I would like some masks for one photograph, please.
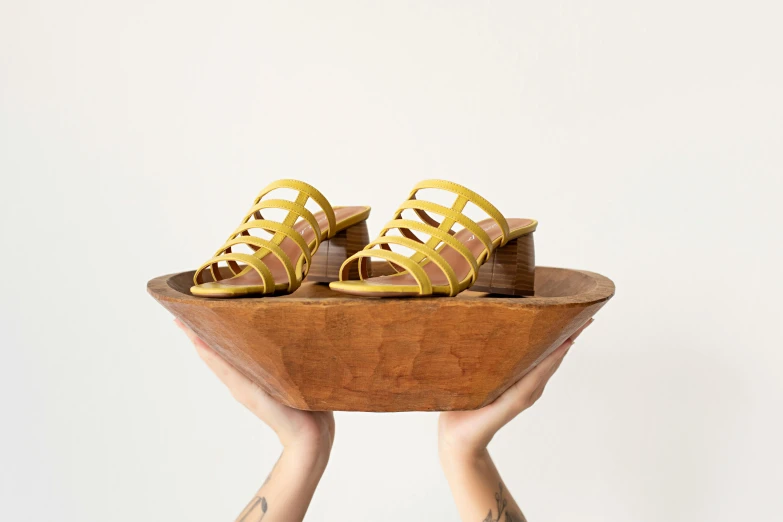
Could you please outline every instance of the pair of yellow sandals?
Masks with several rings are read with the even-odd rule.
[[[305,278],[330,283],[330,289],[348,294],[373,297],[454,296],[467,289],[511,295],[533,295],[534,253],[532,235],[538,222],[530,219],[507,219],[488,201],[476,193],[458,184],[441,180],[426,180],[416,185],[377,238],[369,243],[366,222],[371,210],[368,206],[333,207],[316,188],[300,181],[287,179],[273,182],[260,193],[239,226],[217,252],[195,272],[192,294],[203,297],[220,298],[279,295],[295,292]],[[456,198],[450,207],[417,198],[420,190],[434,189]],[[489,217],[476,222],[464,213],[469,202]],[[372,257],[388,262],[381,271],[390,274],[372,277]],[[285,188],[297,195],[288,199],[266,197]],[[264,218],[273,209],[286,215],[281,221]],[[315,214],[304,206],[311,201],[321,209]],[[407,255],[392,250],[392,245],[412,251]],[[266,234],[266,239],[253,234],[255,230]],[[430,215],[441,216],[440,222]]]

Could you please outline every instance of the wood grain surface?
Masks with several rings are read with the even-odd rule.
[[[234,299],[205,299],[189,295],[193,271],[159,277],[148,282],[148,292],[239,370],[282,403],[302,410],[376,411],[380,412],[465,410],[478,408],[491,402],[551,352],[606,303],[614,295],[614,285],[608,278],[591,272],[558,268],[536,267],[534,297],[498,297],[468,290],[456,297],[414,298],[359,298],[333,292],[326,285],[307,281],[294,294],[277,297]],[[386,271],[382,263],[374,263],[373,272],[380,275]]]
[[[308,273],[307,280],[314,282],[329,282],[339,280],[339,273],[343,262],[355,253],[363,249],[370,241],[366,220],[339,232],[331,239],[323,242],[312,258],[312,266]],[[348,279],[359,279],[358,263],[354,263],[348,272]]]

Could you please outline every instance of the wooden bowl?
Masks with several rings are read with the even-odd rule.
[[[467,291],[455,297],[379,299],[353,297],[331,291],[326,284],[305,282],[294,294],[278,297],[234,299],[208,299],[191,296],[192,271],[155,278],[148,283],[148,292],[240,371],[282,403],[301,410],[366,411],[380,412],[470,410],[490,403],[551,352],[613,297],[615,286],[608,278],[591,272],[558,268],[536,267],[535,297],[508,298]]]

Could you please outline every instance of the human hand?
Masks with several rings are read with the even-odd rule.
[[[335,420],[332,412],[313,412],[298,410],[281,404],[252,382],[207,345],[186,325],[178,319],[174,322],[184,331],[194,345],[198,354],[215,374],[228,388],[233,397],[247,408],[257,417],[275,431],[284,449],[311,458],[326,461],[331,450],[335,434]]]
[[[496,432],[520,413],[534,404],[541,396],[548,381],[559,367],[564,357],[579,335],[594,320],[590,319],[537,366],[490,404],[477,410],[467,411],[451,411],[441,413],[439,417],[438,432],[439,453],[444,464],[456,459],[480,457],[485,451]]]

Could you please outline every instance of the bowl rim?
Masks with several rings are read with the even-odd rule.
[[[173,278],[187,274],[194,274],[193,270],[168,274],[153,278],[147,282],[147,291],[155,300],[208,307],[248,307],[263,308],[271,306],[285,306],[311,304],[322,306],[383,306],[393,303],[405,303],[405,306],[430,306],[434,298],[440,300],[439,305],[472,306],[500,306],[518,308],[538,308],[583,306],[609,300],[615,294],[615,286],[612,280],[600,274],[584,270],[542,266],[535,269],[577,272],[592,279],[594,284],[589,288],[575,295],[552,297],[539,296],[525,297],[510,297],[494,296],[476,292],[470,292],[461,298],[436,297],[426,298],[416,297],[390,298],[373,298],[348,296],[332,297],[298,297],[286,296],[282,298],[268,297],[228,298],[203,298],[184,293],[174,288],[170,283]],[[319,284],[306,282],[303,284]]]

